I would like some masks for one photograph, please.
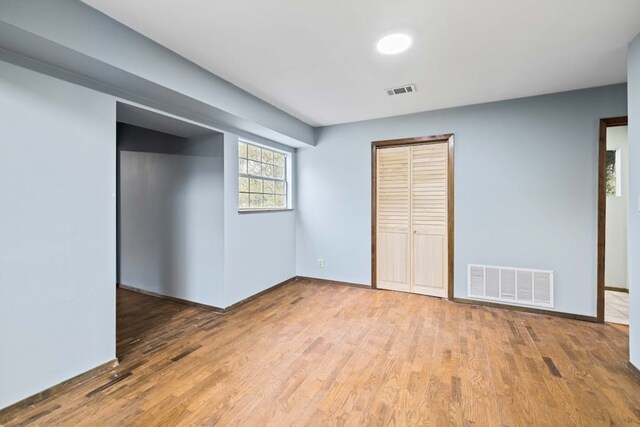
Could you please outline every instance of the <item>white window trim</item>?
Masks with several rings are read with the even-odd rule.
[[[266,145],[243,139],[238,139],[237,147],[238,151],[236,158],[236,162],[238,166],[237,180],[242,177],[273,181],[274,182],[280,182],[284,181],[285,185],[285,194],[286,202],[285,207],[279,208],[275,207],[263,208],[241,208],[239,200],[240,193],[240,189],[238,188],[236,200],[238,204],[238,213],[256,213],[293,211],[293,196],[292,198],[293,188],[292,182],[293,174],[293,153]],[[284,180],[273,178],[251,175],[248,173],[241,173],[239,167],[240,154],[239,149],[240,143],[251,145],[278,153],[283,154],[285,158],[284,175]]]

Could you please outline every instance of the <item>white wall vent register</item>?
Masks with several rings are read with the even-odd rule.
[[[472,298],[492,301],[500,303],[551,308],[554,307],[554,271],[517,268],[481,265],[469,265],[468,267],[468,295]]]

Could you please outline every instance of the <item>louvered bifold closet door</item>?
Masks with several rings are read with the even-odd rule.
[[[447,206],[448,149],[448,143],[436,143],[411,146],[411,212],[412,254],[411,258],[412,270],[410,291],[414,293],[443,297],[447,296],[448,236]]]
[[[376,199],[377,235],[376,240],[377,288],[404,291],[410,291],[410,192],[410,147],[403,147],[383,148],[377,150],[376,180],[377,184]]]

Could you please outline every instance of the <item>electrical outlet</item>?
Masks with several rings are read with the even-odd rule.
[[[319,259],[318,258],[317,263],[318,268],[323,268],[324,266],[324,261],[323,259]]]

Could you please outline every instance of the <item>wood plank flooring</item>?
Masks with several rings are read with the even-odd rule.
[[[300,280],[284,286],[224,315],[123,290],[118,290],[118,354],[122,363],[112,371],[60,392],[28,408],[0,415],[0,425],[140,425],[359,425],[508,425],[512,426],[619,425],[640,425],[640,379],[627,367],[628,335],[612,326],[455,303],[419,295],[362,289],[309,280]]]

